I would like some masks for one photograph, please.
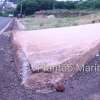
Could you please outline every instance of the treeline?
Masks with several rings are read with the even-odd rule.
[[[100,0],[87,0],[83,1],[85,0],[75,1],[63,1],[49,0],[19,0],[16,11],[15,12],[16,14],[21,13],[27,15],[35,14],[33,13],[36,11],[45,10],[60,9],[70,9],[68,10],[73,9],[99,9],[100,7]]]

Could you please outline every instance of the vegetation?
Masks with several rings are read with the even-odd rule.
[[[45,10],[60,9],[100,9],[100,0],[89,0],[83,1],[85,0],[75,1],[63,1],[49,0],[20,0],[18,3],[18,4],[17,8],[15,12],[16,14],[21,13],[27,15],[35,14],[33,13],[36,11]],[[22,8],[21,6],[22,4]]]
[[[1,12],[0,10],[0,16],[7,17],[9,16],[9,12]]]
[[[100,23],[100,12],[98,11],[95,12],[95,13],[83,16],[78,16],[74,17],[74,16],[69,17],[69,16],[61,18],[56,18],[58,17],[53,18],[43,17],[36,17],[38,16],[34,17],[28,17],[20,19],[19,20],[25,27],[26,30],[31,30],[42,29],[49,28],[58,27],[73,26],[84,24],[99,23]]]

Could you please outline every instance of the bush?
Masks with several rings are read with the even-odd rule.
[[[2,16],[2,12],[0,12],[0,16]]]
[[[0,16],[7,17],[8,17],[9,13],[5,12],[0,12]]]

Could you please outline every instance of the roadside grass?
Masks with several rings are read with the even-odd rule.
[[[72,18],[68,17],[64,18],[50,18],[52,19],[44,18],[36,18],[29,17],[21,19],[20,18],[20,22],[24,25],[25,25],[26,29],[31,30],[40,29],[49,28],[58,27],[71,26],[75,21],[76,20],[78,19],[76,18]]]
[[[28,17],[20,19],[20,21],[26,28],[26,30],[32,30],[41,29],[48,28],[61,27],[70,26],[74,26],[84,24],[96,23],[100,22],[100,12],[99,12],[92,14],[83,16],[71,17],[57,18],[47,18],[43,17],[45,18],[41,17]]]

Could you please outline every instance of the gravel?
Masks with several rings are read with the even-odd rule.
[[[11,44],[10,39],[10,34],[6,33],[2,33],[4,34],[0,35],[0,100],[100,100],[100,71],[84,72],[79,72],[67,81],[66,82],[65,86],[66,88],[65,92],[59,93],[61,92],[55,92],[47,94],[36,94],[34,91],[26,89],[20,84],[21,82],[17,74],[16,69],[13,58],[13,53]],[[99,67],[100,63],[100,56],[96,56],[95,58],[90,61],[87,65],[92,65],[97,64]]]

